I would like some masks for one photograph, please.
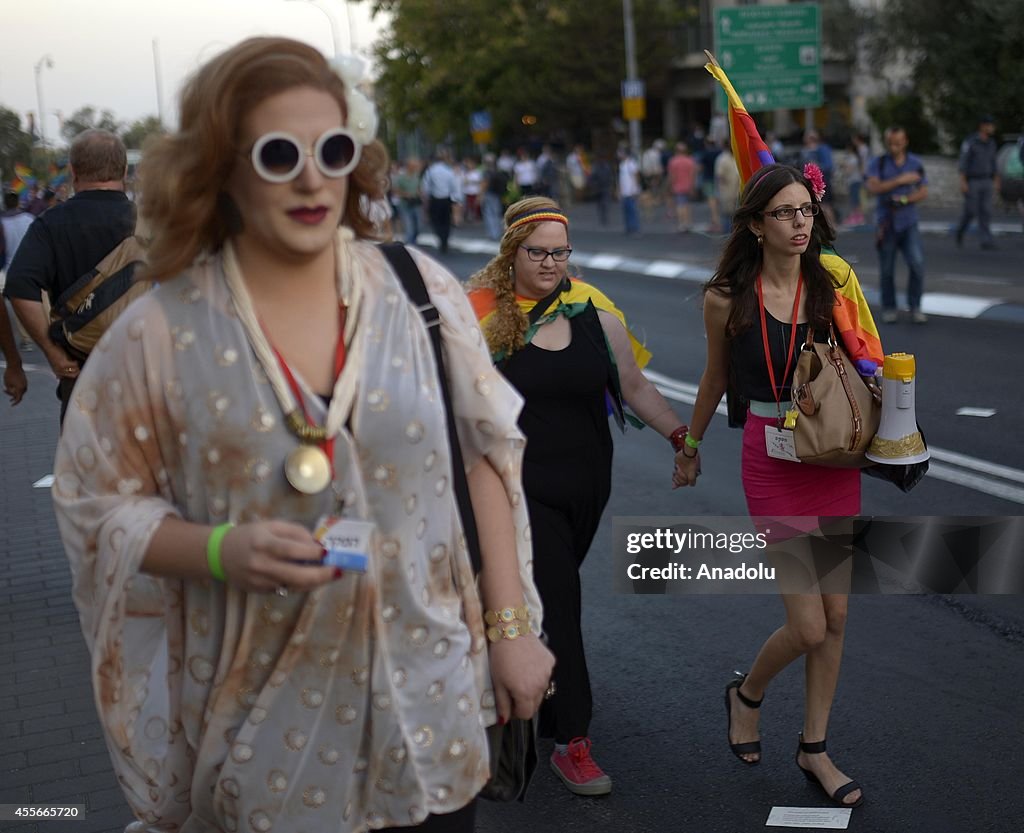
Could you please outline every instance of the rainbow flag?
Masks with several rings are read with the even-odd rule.
[[[716,78],[725,91],[728,101],[728,113],[730,128],[732,152],[740,173],[741,191],[754,172],[763,166],[773,164],[775,160],[770,150],[760,136],[753,118],[749,114],[725,73],[717,64],[710,62],[705,65],[705,69]]]
[[[542,325],[564,311],[569,317],[581,311],[590,300],[597,309],[609,312],[617,318],[626,330],[637,366],[642,369],[650,362],[651,354],[628,328],[624,315],[607,296],[595,287],[577,278],[570,278],[570,287],[558,297],[539,319],[524,335],[525,342],[529,343],[536,332]],[[485,330],[496,309],[495,290],[488,288],[477,288],[469,291],[468,296],[481,328]],[[528,314],[539,301],[516,295],[517,302],[523,313]],[[496,363],[506,357],[502,354],[491,356]]]
[[[849,356],[863,376],[873,376],[877,367],[882,365],[884,355],[878,330],[856,275],[851,265],[832,250],[823,250],[819,259],[832,276],[835,285],[836,305],[833,312],[833,323]],[[722,68],[712,60],[704,66],[724,88],[729,104],[729,119],[733,154],[739,170],[742,188],[753,174],[760,168],[775,162],[773,155],[760,136],[755,124]]]
[[[49,167],[48,178],[48,187],[55,189],[68,180],[68,172],[67,163],[59,165],[51,163]]]
[[[634,360],[641,369],[649,363],[651,354],[629,329],[624,315],[607,296],[595,287],[576,278],[570,278],[569,287],[560,293],[544,313],[524,334],[524,340],[528,345],[541,325],[560,315],[571,318],[585,311],[591,302],[595,308],[612,314],[622,325],[628,336]],[[609,414],[613,416],[620,429],[624,432],[627,422],[640,430],[645,424],[625,408],[618,376],[618,368],[615,363],[615,357],[609,345],[609,353],[615,372],[606,393],[606,402]],[[473,288],[468,293],[468,298],[481,327],[485,331],[496,310],[496,298],[493,288]],[[516,295],[516,300],[521,311],[527,315],[540,301]],[[508,357],[503,351],[492,353],[492,359],[496,364]]]
[[[832,276],[835,285],[836,305],[833,309],[833,326],[837,331],[850,358],[863,376],[873,376],[877,367],[882,366],[884,355],[879,333],[868,304],[852,266],[832,250],[823,250],[820,257],[821,262]]]
[[[15,177],[10,184],[11,190],[20,195],[23,193],[35,182],[31,168],[17,162],[14,166]]]

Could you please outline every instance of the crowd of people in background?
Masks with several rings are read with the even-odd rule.
[[[656,221],[669,223],[680,235],[696,231],[717,235],[728,234],[740,197],[740,181],[728,136],[696,124],[675,142],[656,137],[635,154],[625,141],[605,146],[530,144],[445,161],[452,174],[437,212],[448,213],[453,227],[483,223],[488,238],[497,241],[501,235],[501,215],[516,200],[531,196],[548,197],[567,207],[586,202],[594,205],[599,226],[614,226],[613,203],[618,203],[622,231],[631,236]],[[800,167],[811,161],[821,169],[827,186],[822,206],[832,224],[846,228],[877,225],[876,196],[867,185],[869,166],[887,153],[888,145],[883,135],[874,152],[868,134],[854,129],[845,144],[829,142],[814,128],[790,137],[787,145],[771,130],[764,138],[775,159]],[[984,249],[994,247],[989,229],[993,197],[999,194],[1000,181],[995,171],[997,146],[991,121],[979,122],[979,131],[964,140],[958,165],[965,205],[959,231],[953,232],[959,244],[968,225],[976,220]],[[430,222],[430,199],[423,187],[424,172],[448,151],[440,150],[435,160],[409,156],[392,164],[390,197],[393,220],[405,242],[413,243]],[[700,203],[707,207],[697,224],[694,209]]]
[[[701,130],[694,130],[696,138],[671,145],[659,137],[637,157],[624,144],[612,150],[590,150],[580,143],[563,150],[544,144],[535,155],[527,146],[456,158],[444,147],[426,161],[413,154],[391,164],[389,197],[394,221],[404,242],[413,243],[428,224],[444,242],[453,227],[483,223],[488,237],[497,241],[502,234],[501,217],[507,206],[524,197],[543,196],[568,206],[583,202],[594,202],[601,226],[612,224],[611,203],[619,201],[625,233],[635,234],[660,211],[676,221],[680,233],[692,230],[691,202],[707,201],[712,217],[707,231],[718,234],[728,227],[739,197],[739,180],[728,142],[707,137]]]

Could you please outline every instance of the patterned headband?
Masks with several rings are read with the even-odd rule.
[[[508,224],[506,231],[507,233],[518,227],[529,223],[553,221],[568,226],[568,220],[565,214],[556,209],[537,209],[520,215]]]

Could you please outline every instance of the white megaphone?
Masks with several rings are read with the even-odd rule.
[[[885,356],[883,365],[882,406],[879,428],[866,454],[867,458],[874,462],[893,465],[908,465],[922,462],[930,458],[930,454],[918,429],[915,411],[915,387],[916,365],[914,355],[905,353],[894,353]]]

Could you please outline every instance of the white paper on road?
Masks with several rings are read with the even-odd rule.
[[[811,808],[789,807],[773,807],[765,826],[780,827],[824,829],[847,829],[853,809],[847,808]]]
[[[51,474],[49,474],[36,481],[33,485],[34,488],[49,488],[53,485],[54,481],[54,476]]]
[[[987,418],[996,415],[996,409],[973,407],[962,407],[957,410],[956,415],[959,416],[966,416]]]

